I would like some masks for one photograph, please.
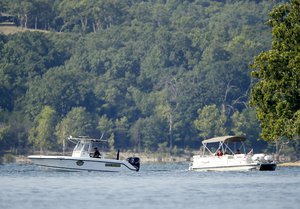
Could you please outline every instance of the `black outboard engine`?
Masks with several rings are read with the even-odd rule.
[[[127,157],[127,161],[136,168],[136,171],[139,171],[140,167],[140,158],[136,157],[129,157],[128,159]]]

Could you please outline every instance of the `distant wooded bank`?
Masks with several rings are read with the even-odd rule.
[[[108,140],[107,146],[112,150],[119,148],[141,152],[157,152],[176,153],[180,150],[198,150],[203,139],[224,135],[245,135],[249,140],[248,147],[272,153],[298,153],[299,143],[294,140],[287,142],[290,137],[275,137],[271,140],[260,136],[266,125],[260,126],[255,107],[248,104],[251,90],[260,78],[250,76],[252,69],[249,64],[263,51],[268,51],[272,45],[272,26],[265,24],[272,18],[268,15],[273,9],[282,5],[286,1],[192,0],[171,1],[153,0],[72,1],[66,0],[1,0],[0,5],[2,23],[13,22],[15,26],[0,25],[0,69],[0,156],[9,153],[19,155],[41,151],[59,151],[63,142],[68,136],[89,136]],[[49,32],[26,31],[27,29],[48,31]],[[17,27],[22,30],[12,30]]]

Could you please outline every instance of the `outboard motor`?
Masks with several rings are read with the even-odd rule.
[[[128,159],[127,157],[127,161],[136,168],[136,171],[139,171],[140,167],[140,158],[136,157],[129,157]]]

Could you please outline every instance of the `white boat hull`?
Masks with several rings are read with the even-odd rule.
[[[190,170],[199,171],[246,171],[255,170],[259,167],[258,166],[257,164],[253,165],[230,165],[232,166],[227,165],[215,167],[190,167]]]
[[[230,155],[220,157],[214,156],[195,156],[193,157],[193,161],[190,166],[188,170],[203,171],[245,171],[258,169],[258,163],[251,161],[243,154],[234,156]]]
[[[97,158],[77,157],[65,156],[54,156],[36,155],[32,155],[27,157],[36,165],[54,169],[73,171],[84,171],[82,170],[91,171],[113,172],[128,171],[138,171],[139,169],[130,164],[128,161],[122,160],[107,159]]]

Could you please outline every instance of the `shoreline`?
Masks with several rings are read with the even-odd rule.
[[[141,158],[140,159],[141,163],[168,163],[185,162],[189,162],[191,158],[190,157],[186,155],[178,156],[174,156],[170,154],[154,153],[140,153],[122,152],[124,153],[120,153],[120,159],[127,159],[128,157],[132,157],[132,156]],[[17,155],[6,155],[8,156],[4,156],[0,157],[0,164],[14,163],[21,164],[29,164],[32,162],[26,157],[28,156],[21,155],[15,156]],[[115,158],[115,154],[110,153],[106,153],[104,157],[113,159]],[[63,155],[56,153],[58,154],[52,154],[55,155],[61,156]]]
[[[296,167],[300,166],[300,160],[292,162],[286,162],[278,163],[278,166],[287,167],[298,166]]]
[[[120,154],[120,159],[126,159],[129,157],[136,156],[134,157],[139,157],[141,161],[141,163],[177,163],[190,162],[192,156],[190,155],[185,154],[174,156],[176,155],[172,155],[169,153],[141,153],[127,152],[123,152],[121,153]],[[0,164],[14,163],[23,164],[28,164],[32,162],[24,155],[6,155],[8,156],[4,156],[0,157]],[[277,166],[281,167],[285,167],[300,166],[300,160],[295,160],[297,161],[289,161],[277,162]],[[106,153],[105,155],[107,159],[108,158],[114,159],[116,154],[112,153]],[[57,154],[52,153],[54,155],[62,155],[58,153],[55,153]]]

